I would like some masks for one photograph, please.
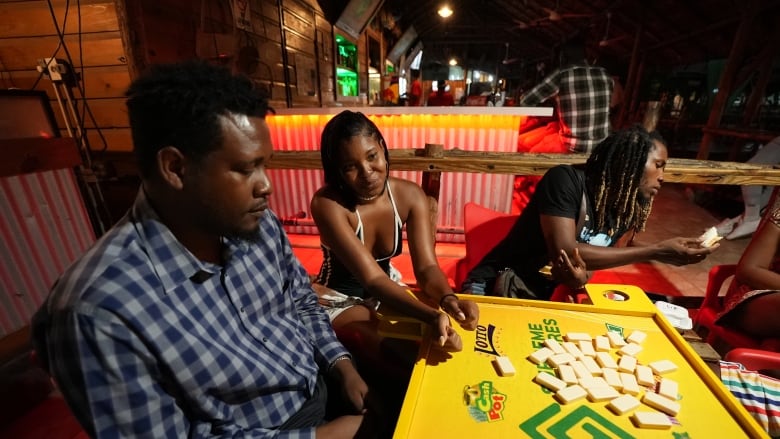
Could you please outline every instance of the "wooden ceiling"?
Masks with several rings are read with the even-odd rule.
[[[390,16],[401,31],[413,25],[424,47],[424,63],[444,63],[453,56],[465,67],[499,72],[503,76],[518,76],[541,61],[552,63],[557,49],[563,41],[579,35],[586,41],[589,58],[608,67],[617,65],[621,69],[627,69],[636,43],[636,55],[649,67],[668,68],[727,58],[743,17],[750,16],[749,38],[745,52],[748,56],[767,56],[768,46],[780,46],[780,1],[773,0],[460,0],[386,0],[381,11]],[[435,12],[446,2],[454,12],[448,19],[442,18]],[[775,49],[770,56],[778,56]]]

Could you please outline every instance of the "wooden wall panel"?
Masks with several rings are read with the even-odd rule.
[[[90,99],[89,105],[95,120],[94,122],[88,114],[84,119],[84,126],[88,128],[93,128],[97,127],[106,128],[125,128],[129,127],[127,111],[125,105],[125,98]],[[54,112],[59,126],[65,126],[61,112],[58,110]]]
[[[252,9],[253,15],[259,15],[271,23],[275,23],[276,28],[279,29],[279,18],[278,7],[275,1],[263,0],[254,0],[252,4]]]
[[[139,49],[145,58],[145,64],[166,63],[196,58],[196,33],[200,20],[200,1],[180,0],[137,0],[143,12],[143,26],[145,47]]]
[[[93,99],[119,97],[123,96],[126,89],[130,83],[130,76],[126,66],[101,67],[86,68],[82,71],[86,97]],[[45,90],[51,98],[54,99],[51,81],[45,78],[38,80],[41,75],[37,71],[31,70],[22,70],[24,71],[4,72],[4,82],[16,88],[30,89]],[[74,94],[78,99],[81,95],[79,90],[75,89]]]
[[[318,72],[319,76],[319,84],[322,96],[322,106],[332,106],[335,101],[335,78],[334,55],[333,26],[324,18],[322,14],[315,15],[316,31],[315,41],[317,49]]]
[[[132,138],[130,128],[126,128],[101,128],[100,133],[94,129],[88,129],[87,134],[88,140],[91,147],[94,152],[93,157],[98,158],[100,151],[104,148],[103,138],[108,146],[107,151],[118,152],[132,152]]]
[[[286,39],[287,43],[286,47],[288,51],[301,52],[313,57],[314,51],[314,45],[313,40],[307,36],[302,35],[296,30],[287,29],[286,34]]]
[[[70,54],[73,67],[77,70],[81,65],[90,66],[98,66],[123,64],[124,50],[119,32],[101,32],[103,33],[84,34],[81,38],[81,44],[77,35],[66,35],[64,40]],[[16,70],[35,69],[37,65],[37,60],[50,57],[55,54],[58,59],[67,59],[65,51],[61,49],[57,50],[60,37],[54,36],[39,36],[37,37],[29,37],[0,39],[0,56],[6,69],[11,71]]]
[[[114,3],[103,0],[81,1],[79,6],[73,1],[66,8],[65,1],[52,1],[60,32],[67,34],[75,34],[79,32],[79,22],[77,12],[81,12],[81,32],[86,33],[110,31],[115,31],[119,29]],[[56,28],[53,22],[46,2],[38,1],[25,1],[14,3],[0,3],[0,36],[5,37],[19,37],[57,34]],[[62,27],[66,9],[68,13],[64,31]]]
[[[192,1],[188,0],[83,0],[76,4],[67,0],[51,0],[59,25],[67,13],[64,42],[69,50],[75,68],[82,69],[84,93],[95,117],[83,120],[87,128],[128,129],[123,95],[131,80],[130,71],[137,66],[143,68],[151,64],[192,58],[195,54],[196,37],[207,21],[212,29],[228,29],[234,32],[236,45],[230,65],[238,66],[238,52],[247,46],[257,48],[257,58],[246,73],[253,81],[269,89],[272,105],[280,109],[289,105],[300,107],[334,105],[336,100],[334,78],[334,28],[326,19],[318,0],[250,0],[252,29],[246,32],[234,29],[227,0]],[[35,71],[38,59],[52,56],[59,42],[46,0],[8,1],[0,1],[0,86],[43,89],[53,98],[52,83]],[[357,42],[359,49],[360,93],[367,92],[366,36],[362,36]],[[117,140],[117,146],[109,143],[108,150],[124,151],[129,149],[129,136],[113,132],[105,137]],[[202,4],[219,12],[201,15]],[[358,98],[345,98],[341,103],[356,104]],[[66,58],[64,50],[60,48],[55,57]],[[76,99],[81,98],[81,90],[73,89]],[[124,36],[120,29],[128,29]]]
[[[0,2],[0,56],[2,70],[0,76],[3,86],[43,90],[49,95],[60,130],[66,130],[61,108],[55,97],[53,84],[48,76],[42,75],[36,70],[39,59],[53,57],[70,63],[73,70],[80,74],[80,86],[84,88],[84,101],[79,87],[71,88],[79,113],[84,102],[91,108],[95,121],[87,115],[83,122],[90,132],[89,136],[98,139],[96,126],[108,130],[117,127],[121,133],[112,132],[104,136],[108,142],[108,149],[127,150],[129,143],[129,126],[124,106],[123,95],[130,81],[126,52],[122,42],[115,2],[104,0],[83,0],[78,3],[64,0],[52,0],[51,5],[57,18],[57,26],[53,21],[47,0],[17,2]],[[61,42],[56,26],[65,32]],[[97,141],[92,144],[103,149],[103,141]],[[67,10],[67,21],[63,22]]]

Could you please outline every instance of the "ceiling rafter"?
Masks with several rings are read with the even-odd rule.
[[[410,25],[414,26],[429,56],[447,49],[467,60],[500,63],[504,58],[523,59],[527,68],[530,60],[545,59],[551,60],[561,43],[575,35],[581,35],[597,58],[603,55],[620,64],[628,65],[633,49],[637,28],[642,24],[643,33],[640,41],[639,52],[647,55],[646,62],[648,66],[668,66],[681,63],[689,64],[715,58],[727,56],[741,13],[741,0],[652,0],[590,0],[586,2],[578,0],[448,0],[454,14],[446,20],[435,14],[443,0],[385,0],[385,6],[398,13],[398,24],[404,29]],[[762,3],[764,9],[778,14],[780,0],[756,0]],[[599,42],[605,35],[607,10],[611,14],[609,34],[610,44],[599,47]],[[531,22],[536,20],[541,24],[525,29],[518,28],[517,22]],[[719,23],[718,29],[710,31],[710,23]],[[558,18],[550,19],[551,11],[555,11]]]

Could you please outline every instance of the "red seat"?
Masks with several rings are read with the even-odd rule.
[[[722,287],[726,280],[733,276],[736,272],[736,265],[732,264],[715,265],[710,269],[708,281],[704,299],[694,319],[697,330],[704,327],[708,332],[704,335],[708,344],[715,346],[720,342],[725,342],[730,348],[745,348],[762,349],[772,351],[780,351],[780,339],[773,338],[763,339],[755,339],[734,329],[718,325],[715,322],[718,315],[723,309],[723,301],[719,294]]]
[[[747,348],[737,348],[728,352],[724,358],[727,361],[740,363],[750,370],[756,371],[769,369],[774,370],[780,370],[780,353],[771,351]]]
[[[499,212],[482,206],[473,202],[469,202],[464,205],[464,227],[466,255],[456,263],[456,287],[460,288],[470,270],[474,268],[486,254],[506,236],[519,217],[519,214],[511,214]],[[559,285],[549,300],[553,301],[581,303],[587,295],[574,297],[568,287]]]
[[[500,212],[487,208],[473,202],[469,202],[464,205],[464,227],[466,255],[456,263],[456,276],[455,280],[456,288],[460,288],[467,275],[495,245],[503,239],[517,220],[519,215]]]

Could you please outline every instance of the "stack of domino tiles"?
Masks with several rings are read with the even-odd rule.
[[[632,422],[639,428],[666,429],[671,428],[672,424],[669,418],[677,415],[681,407],[677,401],[678,383],[667,377],[678,369],[672,361],[665,359],[642,364],[637,360],[637,354],[642,351],[642,344],[647,336],[643,331],[635,330],[625,338],[619,333],[613,331],[594,337],[586,333],[571,332],[565,335],[563,343],[553,339],[545,339],[545,346],[530,355],[527,359],[537,365],[546,364],[555,370],[555,375],[543,371],[534,376],[534,382],[550,390],[559,403],[568,404],[586,398],[590,403],[603,404],[617,416],[629,415]]]

